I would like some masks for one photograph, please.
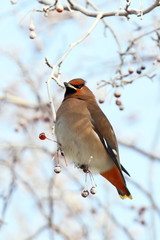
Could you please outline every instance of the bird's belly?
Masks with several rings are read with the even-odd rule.
[[[99,137],[93,129],[89,132],[87,132],[87,128],[85,134],[80,130],[82,129],[77,128],[77,133],[76,131],[72,131],[70,128],[60,121],[56,123],[56,130],[55,128],[58,144],[59,142],[66,158],[73,161],[74,162],[76,166],[80,167],[84,165],[88,167],[88,169],[92,172],[96,172],[98,173],[110,170],[113,166],[114,164],[112,160],[109,156],[106,150],[100,140]]]

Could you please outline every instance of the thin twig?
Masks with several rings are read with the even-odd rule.
[[[138,147],[133,144],[125,142],[121,140],[118,140],[118,143],[123,146],[130,148],[135,151],[149,158],[149,159],[156,160],[160,161],[160,156],[147,152],[144,150]]]
[[[71,44],[70,44],[68,48],[58,61],[53,65],[51,73],[49,77],[46,82],[47,86],[48,93],[50,105],[51,105],[51,108],[53,120],[52,134],[54,134],[54,126],[56,119],[56,114],[54,106],[52,94],[50,84],[51,84],[51,80],[54,79],[59,86],[63,87],[62,83],[60,81],[60,68],[62,63],[67,56],[75,46],[76,46],[86,39],[91,33],[95,28],[99,22],[102,16],[102,13],[98,13],[96,20],[94,22],[87,32],[78,40]],[[55,76],[57,68],[58,68],[58,77]]]
[[[120,60],[120,64],[119,64],[117,72],[121,73],[119,74],[122,75],[122,67],[124,62],[123,57],[123,55],[121,53],[122,51],[120,42],[117,35],[116,34],[112,27],[107,23],[105,19],[102,19],[103,24],[104,22],[105,27],[109,29],[112,35],[116,42],[118,47],[118,51]],[[87,0],[87,4],[89,4],[94,10],[99,11],[100,11],[100,9],[96,7],[94,3],[90,0]]]
[[[141,10],[133,9],[127,9],[127,11],[122,11],[118,10],[118,14],[117,15],[117,11],[105,12],[103,12],[102,17],[102,18],[106,17],[115,16],[121,16],[128,17],[130,15],[135,15],[140,16],[142,15],[142,11]],[[70,0],[68,0],[69,4],[70,4],[70,8],[73,10],[78,11],[82,13],[87,16],[94,17],[98,16],[97,15],[97,11],[91,11],[80,5],[75,3],[74,1]],[[159,0],[156,0],[156,1],[143,11],[143,15],[144,15],[150,12],[157,7],[159,7],[160,5],[160,4]]]
[[[153,76],[151,77],[149,77],[149,73],[150,74],[160,67],[160,63],[158,63],[152,67],[147,71],[141,74],[139,74],[133,77],[128,79],[124,79],[123,78],[129,76],[129,74],[128,74],[117,76],[108,81],[107,80],[103,80],[99,81],[102,83],[103,81],[103,84],[101,84],[97,87],[100,88],[101,88],[107,85],[110,85],[114,87],[121,87],[127,84],[131,84],[134,81],[140,78],[145,77],[153,78]],[[122,81],[119,81],[121,82],[116,82],[116,80],[120,80]],[[121,80],[121,79],[123,79],[123,80]]]

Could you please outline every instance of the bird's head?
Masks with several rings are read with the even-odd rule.
[[[90,90],[85,84],[85,80],[78,78],[76,79],[74,79],[68,82],[64,82],[64,83],[66,90],[65,94],[64,99],[69,98],[78,98],[83,100],[88,99],[93,99],[94,97],[93,93]]]

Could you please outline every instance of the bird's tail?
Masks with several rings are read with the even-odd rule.
[[[117,188],[118,193],[121,199],[127,199],[125,198],[133,199],[131,194],[127,188],[126,186],[126,188],[127,194],[123,193],[120,189]]]
[[[121,199],[129,198],[132,199],[132,196],[127,187],[124,179],[122,176],[122,175],[119,170],[115,165],[111,170],[101,173],[101,175],[105,178],[116,187],[120,197],[121,197]]]

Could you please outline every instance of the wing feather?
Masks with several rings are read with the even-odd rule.
[[[126,174],[130,175],[120,163],[119,158],[118,147],[116,137],[113,129],[109,121],[97,104],[97,106],[96,107],[94,102],[94,104],[92,103],[93,104],[88,104],[88,109],[90,113],[91,117],[91,123],[92,121],[94,131],[97,133],[102,143],[110,157],[113,161],[116,166],[120,172],[122,177],[125,183],[125,180],[122,173],[122,169]]]

